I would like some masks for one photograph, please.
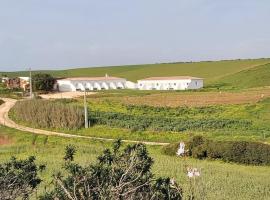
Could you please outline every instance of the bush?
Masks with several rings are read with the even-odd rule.
[[[200,136],[195,136],[187,143],[187,147],[189,155],[195,158],[202,159],[206,158],[215,159],[220,159],[227,162],[233,162],[242,164],[255,165],[270,165],[270,145],[257,142],[237,141],[224,141],[224,142],[208,140]],[[168,155],[175,155],[178,148],[178,143],[173,145],[169,145],[165,147],[163,152]]]
[[[41,180],[38,176],[38,172],[42,171],[46,168],[45,167],[44,165],[37,166],[34,161],[35,161],[35,157],[29,157],[28,159],[22,160],[17,160],[16,158],[12,157],[10,161],[6,163],[0,165],[0,199],[10,200],[12,199],[16,199],[20,197],[20,199],[28,199],[29,195],[34,191],[41,182]]]
[[[54,90],[53,89],[53,85],[54,87],[55,79],[49,74],[45,74],[39,73],[34,75],[33,75],[32,79],[33,83],[33,90],[36,91],[46,91],[46,92]]]
[[[162,148],[163,153],[167,155],[174,156],[176,155],[177,150],[179,147],[179,143],[174,143],[167,145]]]
[[[27,123],[33,126],[43,128],[56,128],[73,129],[77,129],[82,127],[84,123],[84,115],[83,108],[73,105],[66,105],[62,103],[58,103],[46,100],[28,100],[24,101],[18,101],[15,105],[12,110],[16,119]]]
[[[67,172],[64,177],[61,172],[54,175],[53,189],[40,198],[42,200],[50,200],[59,199],[63,200],[74,199],[86,199],[90,200],[109,199],[123,199],[146,200],[150,199],[157,200],[165,200],[169,199],[174,200],[182,200],[182,189],[175,183],[171,183],[169,178],[155,178],[151,171],[153,160],[149,156],[145,145],[139,144],[129,145],[122,150],[120,150],[121,146],[121,141],[116,141],[113,145],[113,150],[107,149],[99,156],[96,164],[91,164],[85,167],[73,162],[76,151],[73,146],[68,146],[66,149],[66,154],[64,158],[65,162],[64,168]]]

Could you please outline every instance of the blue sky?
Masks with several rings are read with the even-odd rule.
[[[269,24],[270,14],[270,0],[264,0],[94,0],[0,0],[0,71],[24,70],[29,67],[36,69],[60,69],[78,67],[114,65],[185,61],[212,60],[242,58],[270,57],[270,28]]]

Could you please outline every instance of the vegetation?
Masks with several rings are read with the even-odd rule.
[[[36,74],[34,74],[32,78],[33,84],[33,90],[36,91],[46,91],[46,92],[54,90],[53,89],[53,88],[55,80],[50,74],[38,73]]]
[[[165,155],[161,152],[162,147],[148,146],[149,154],[155,162],[152,167],[152,171],[156,176],[167,177],[173,177],[181,186],[185,197],[189,196],[191,187],[195,188],[194,195],[199,199],[212,199],[219,200],[224,199],[241,200],[264,199],[269,199],[270,195],[270,181],[264,177],[270,177],[270,168],[265,166],[248,166],[236,164],[226,163],[219,161],[201,160],[190,158],[183,158]],[[51,184],[53,180],[52,174],[56,173],[63,165],[63,158],[66,146],[69,144],[76,146],[76,155],[73,160],[84,168],[91,163],[96,163],[96,157],[102,153],[105,149],[110,147],[112,143],[74,138],[63,138],[51,136],[39,135],[35,135],[0,126],[0,158],[1,162],[7,162],[12,154],[20,159],[26,159],[30,154],[36,157],[37,163],[46,164],[46,170],[42,172],[39,176],[43,180],[37,189],[37,196],[44,194],[44,187],[48,193],[53,188]],[[201,176],[195,180],[191,180],[187,177],[186,170],[187,167],[195,167],[201,170]],[[35,192],[30,199],[37,199]],[[62,175],[69,175],[65,173]]]
[[[187,143],[188,155],[198,159],[203,159],[207,158],[212,159],[220,159],[227,162],[232,162],[244,164],[255,165],[270,165],[270,145],[257,142],[239,141],[222,141],[224,142],[210,140],[205,138],[201,136],[195,136]],[[176,155],[177,150],[179,145],[177,144],[172,144],[164,147],[164,152],[168,155]]]
[[[246,120],[219,119],[203,119],[195,120],[197,119],[174,118],[168,118],[159,116],[157,117],[148,117],[143,115],[139,116],[136,116],[125,114],[113,112],[100,112],[96,111],[91,113],[90,116],[93,124],[97,124],[106,125],[110,127],[117,127],[130,129],[133,131],[143,131],[147,130],[156,131],[162,131],[181,132],[187,130],[207,130],[211,129],[234,128],[244,128],[249,129],[252,124],[250,121]]]
[[[187,62],[156,64],[139,65],[131,66],[124,66],[104,67],[86,68],[82,68],[66,70],[62,70],[42,71],[43,73],[47,73],[51,74],[56,77],[67,77],[90,76],[103,76],[107,73],[111,76],[117,76],[121,77],[126,78],[131,81],[135,81],[146,77],[153,76],[168,76],[183,75],[196,76],[204,78],[207,85],[212,86],[219,85],[219,87],[223,87],[222,82],[219,82],[219,79],[225,76],[237,73],[243,70],[249,69],[257,66],[266,64],[270,62],[270,59],[247,59],[245,60],[239,60],[217,61],[193,62]],[[14,72],[12,73],[6,72],[1,73],[10,76],[27,76],[28,72]],[[32,73],[40,73],[40,70]]]
[[[11,98],[18,99],[22,97],[23,95],[23,91],[22,93],[21,89],[10,89],[6,88],[6,86],[2,83],[0,83],[0,97]]]
[[[4,103],[4,102],[1,98],[0,101],[0,105]]]
[[[35,162],[35,157],[32,156],[24,160],[18,160],[14,157],[11,158],[10,161],[6,162],[7,163],[0,164],[0,187],[1,199],[6,200],[10,200],[19,198],[19,197],[23,199],[28,199],[28,198],[41,182],[41,180],[38,176],[38,172],[44,171],[45,167],[44,165],[37,166]]]
[[[31,126],[43,128],[55,128],[72,129],[76,129],[81,128],[84,123],[84,117],[83,110],[81,107],[73,105],[67,105],[59,103],[54,103],[49,101],[43,100],[27,100],[25,101],[18,101],[13,108],[12,112],[13,112],[17,120],[29,123]]]
[[[66,150],[64,170],[67,170],[68,176],[63,176],[61,172],[54,175],[54,189],[50,192],[46,193],[41,199],[90,199],[140,199],[166,199],[178,200],[182,199],[182,190],[176,183],[172,183],[169,178],[154,178],[151,169],[153,162],[152,158],[149,156],[145,145],[140,144],[130,145],[126,146],[121,152],[120,148],[122,143],[118,140],[113,145],[113,150],[106,149],[98,158],[98,162],[94,164],[90,164],[85,167],[73,162],[76,149],[72,146],[68,146]]]
[[[264,86],[270,86],[270,63],[268,64],[262,65],[249,69],[244,70],[234,74],[226,76],[219,80],[219,82],[223,82],[226,87],[243,88],[248,88]]]

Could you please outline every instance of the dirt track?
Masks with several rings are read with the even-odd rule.
[[[38,129],[28,127],[17,124],[8,117],[8,113],[10,109],[14,106],[17,100],[12,99],[8,98],[0,98],[2,99],[6,102],[0,106],[0,124],[12,128],[22,131],[30,132],[32,133],[44,135],[57,136],[69,138],[79,138],[96,140],[109,141],[113,141],[116,139],[106,138],[95,137],[76,135],[63,133],[57,132],[49,131]],[[143,141],[126,140],[122,140],[123,142],[132,143],[143,143],[147,145],[166,145],[170,143],[151,142]]]

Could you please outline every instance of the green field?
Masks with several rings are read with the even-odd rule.
[[[260,68],[255,67],[269,63],[270,63],[270,59],[248,59],[246,60],[239,60],[217,61],[194,62],[186,63],[153,64],[144,65],[124,66],[103,67],[85,68],[81,68],[65,70],[61,70],[39,71],[38,72],[50,73],[56,77],[66,77],[89,76],[103,76],[107,73],[111,76],[116,76],[126,78],[127,80],[134,81],[147,77],[154,76],[169,76],[182,75],[195,76],[205,78],[205,82],[207,86],[214,85],[223,85],[223,77],[225,82],[230,81],[227,83],[234,83],[234,75],[244,70],[248,70],[253,68],[258,69],[258,73],[252,75],[254,80],[257,75],[261,77]],[[1,74],[5,74],[9,76],[28,76],[28,72],[13,72],[9,73],[3,72]],[[255,82],[247,85],[247,87],[251,86],[262,86],[269,85],[269,82],[262,82],[258,85]],[[241,81],[245,77],[236,75],[237,81]],[[264,75],[265,80],[269,79],[269,75]],[[32,72],[37,74],[37,71]]]
[[[185,170],[187,166],[197,167],[201,169],[202,175],[196,182],[196,192],[198,199],[213,199],[217,200],[226,199],[244,200],[259,199],[266,200],[270,198],[270,182],[266,177],[270,177],[270,167],[245,166],[241,165],[226,163],[219,161],[197,160],[185,158],[179,158],[163,155],[161,147],[150,147],[149,145],[148,149],[155,162],[153,172],[158,176],[167,176],[174,177],[184,189],[185,194],[187,195],[190,183],[186,175]],[[19,158],[25,158],[30,155],[35,155],[38,163],[47,164],[47,169],[40,174],[44,180],[42,184],[38,189],[37,194],[41,194],[44,190],[44,186],[50,189],[51,174],[59,170],[63,164],[62,159],[64,155],[64,149],[67,144],[72,144],[76,146],[78,150],[75,160],[84,165],[90,162],[94,162],[97,155],[102,152],[105,148],[110,147],[110,143],[105,142],[91,141],[79,139],[69,139],[50,136],[38,136],[28,133],[15,130],[1,126],[0,129],[0,156],[1,162],[8,160],[13,155]],[[36,199],[34,194],[33,199]]]

